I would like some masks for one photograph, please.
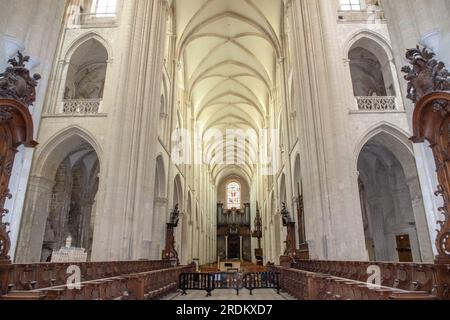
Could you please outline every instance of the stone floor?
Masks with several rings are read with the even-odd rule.
[[[240,291],[239,296],[237,295],[235,290],[216,290],[212,292],[212,297],[206,297],[206,292],[202,291],[188,291],[188,296],[182,296],[181,291],[167,296],[161,300],[177,300],[181,301],[200,300],[209,300],[213,301],[230,300],[247,300],[266,301],[289,300],[296,300],[286,293],[281,292],[278,296],[276,290],[268,289],[255,290],[251,296],[249,290],[244,289]]]

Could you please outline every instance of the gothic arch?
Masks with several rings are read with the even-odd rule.
[[[382,35],[374,31],[367,29],[363,30],[360,30],[351,35],[345,44],[342,56],[345,61],[348,57],[349,52],[354,45],[359,41],[363,39],[371,40],[383,49],[389,60],[394,59],[392,48],[387,39]]]
[[[174,207],[177,203],[179,206],[180,211],[183,210],[184,204],[183,200],[184,202],[183,186],[181,178],[179,174],[177,174],[174,180],[173,195],[173,205]]]
[[[164,158],[160,155],[159,155],[156,160],[156,164],[155,185],[155,197],[164,198],[166,195],[167,190],[166,189],[166,172]]]
[[[109,42],[103,37],[99,33],[92,31],[82,35],[76,39],[71,43],[66,51],[64,60],[67,62],[71,61],[72,57],[77,50],[90,40],[94,40],[101,44],[107,52],[108,60],[112,61],[114,57],[112,48]]]
[[[416,164],[411,144],[408,139],[406,133],[388,124],[381,124],[368,132],[358,147],[358,157],[356,161],[356,167],[359,173],[358,182],[366,244],[369,255],[372,260],[387,261],[417,262],[428,261],[432,259],[431,241],[428,232],[427,221]],[[398,242],[400,238],[407,239],[406,250],[396,251],[402,246]]]
[[[89,258],[92,247],[93,237],[93,230],[91,222],[96,213],[96,198],[100,186],[101,158],[101,149],[95,139],[89,133],[78,127],[72,127],[57,134],[39,149],[31,175],[31,181],[26,194],[23,224],[20,236],[18,251],[19,260],[31,262],[47,261],[51,258],[52,252],[61,248],[64,244],[67,236],[71,235],[73,239],[72,246],[85,248]]]
[[[398,143],[397,148],[393,148],[394,150],[399,148],[403,146],[403,151],[409,151],[401,157],[401,151],[396,154],[403,159],[406,155],[410,156],[414,156],[412,144],[409,139],[408,133],[400,128],[392,124],[383,121],[373,126],[367,130],[363,137],[357,145],[354,154],[354,162],[357,166],[358,159],[361,152],[366,143],[376,136],[381,135],[391,136],[393,140],[391,140],[392,144],[394,142]]]
[[[101,166],[102,166],[103,150],[95,137],[86,130],[78,126],[72,126],[56,134],[43,145],[39,147],[38,146],[36,159],[33,168],[33,173],[35,176],[46,177],[54,176],[57,168],[65,156],[82,144],[87,142],[94,149],[98,157]]]
[[[177,53],[178,60],[182,55],[185,49],[191,41],[195,40],[194,36],[197,33],[208,25],[218,20],[228,18],[232,18],[249,25],[258,30],[260,37],[263,37],[272,47],[278,58],[282,56],[281,47],[279,40],[276,35],[273,31],[269,26],[268,30],[263,26],[257,22],[252,19],[241,14],[230,11],[227,12],[222,12],[215,15],[207,18],[199,22],[193,21],[196,17],[194,16],[193,20],[190,21],[180,38],[180,44],[178,48]],[[216,36],[214,33],[212,36]]]
[[[372,31],[365,30],[354,34],[346,44],[344,54],[344,60],[349,62],[349,69],[352,81],[354,94],[356,96],[396,96],[399,90],[397,84],[395,67],[393,64],[393,57],[392,50],[387,41],[380,35]]]

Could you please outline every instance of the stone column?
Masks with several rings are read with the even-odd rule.
[[[243,261],[243,238],[244,237],[240,236],[240,260]]]
[[[330,5],[330,0],[292,0],[287,3],[292,31],[294,78],[301,91],[299,95],[302,99],[298,104],[300,136],[301,160],[304,184],[308,186],[304,192],[306,233],[307,240],[311,241],[311,257],[315,259],[327,259],[364,260],[368,258],[365,250],[363,224],[358,195],[357,171],[351,157],[352,151],[347,142],[347,129],[343,104],[344,99],[341,92],[341,54],[336,41],[337,5]],[[349,234],[349,225],[353,225]]]
[[[120,25],[119,41],[124,49],[117,81],[119,81],[116,106],[121,106],[110,112],[112,124],[108,134],[112,142],[106,152],[106,171],[110,173],[103,182],[106,187],[104,201],[99,205],[94,234],[93,260],[115,260],[149,258],[145,243],[146,235],[151,234],[151,228],[154,188],[157,139],[159,120],[159,105],[153,105],[156,101],[160,101],[163,65],[167,4],[166,0],[128,0],[123,2]]]
[[[228,236],[225,236],[225,255],[227,261],[228,258]]]
[[[33,263],[40,262],[41,252],[45,231],[54,181],[49,180],[45,178],[35,176],[31,176],[29,180],[27,198],[24,210],[27,212],[32,212],[32,215],[25,215],[22,222],[22,227],[20,233],[20,241],[17,246],[15,263]]]

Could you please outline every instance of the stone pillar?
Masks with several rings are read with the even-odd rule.
[[[244,237],[240,236],[240,260],[243,261],[243,238]]]
[[[306,236],[311,245],[311,258],[322,259],[367,260],[367,255],[364,243],[364,234],[362,216],[359,203],[357,179],[357,170],[350,156],[353,152],[348,145],[346,137],[348,134],[342,104],[344,100],[341,91],[341,55],[335,53],[341,52],[336,43],[337,5],[330,5],[330,0],[292,0],[287,3],[287,11],[291,16],[290,20],[292,33],[294,80],[301,90],[299,95],[302,99],[297,108],[301,136],[300,151],[304,185],[309,186],[304,190],[305,210]],[[349,225],[353,225],[349,234]]]
[[[225,236],[225,255],[227,261],[228,258],[228,236]]]
[[[50,203],[54,182],[45,178],[34,176],[30,176],[27,197],[24,210],[35,214],[31,215],[25,215],[22,222],[22,226],[20,234],[20,242],[18,243],[15,262],[18,263],[33,263],[40,262],[42,245],[43,243]]]
[[[144,239],[151,231],[151,227],[153,202],[159,118],[159,107],[152,105],[155,101],[160,101],[163,65],[167,4],[166,0],[128,0],[123,2],[118,40],[124,49],[117,81],[119,81],[116,106],[121,106],[110,112],[112,125],[108,134],[112,142],[106,153],[106,171],[110,173],[103,182],[107,187],[103,202],[99,205],[94,234],[93,260],[117,260],[149,258]],[[128,130],[117,130],[124,127]]]

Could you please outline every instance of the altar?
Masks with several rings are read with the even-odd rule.
[[[219,264],[219,268],[220,272],[227,272],[225,273],[234,272],[240,272],[241,270],[241,265],[242,267],[241,261],[229,260],[231,261],[221,261]]]

